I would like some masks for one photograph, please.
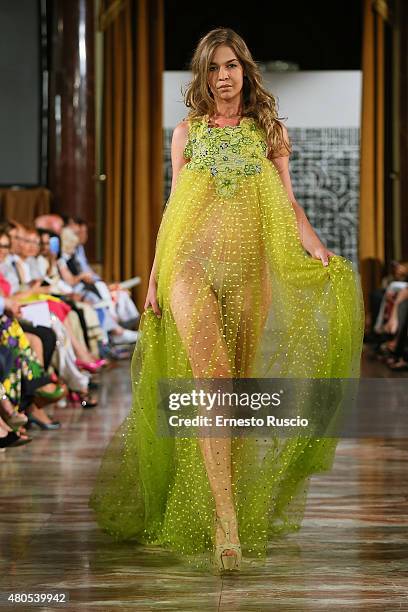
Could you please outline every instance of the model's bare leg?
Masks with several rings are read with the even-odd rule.
[[[219,303],[215,294],[205,277],[205,273],[199,263],[192,262],[185,265],[183,271],[178,274],[172,285],[170,300],[171,309],[181,338],[188,354],[194,378],[232,378],[232,374],[226,341],[222,333],[222,322]],[[232,490],[231,469],[231,438],[227,436],[221,439],[213,437],[199,437],[198,441],[202,452],[210,484],[214,497],[217,515],[229,519],[231,523],[231,542],[238,543],[238,530]],[[216,538],[219,542],[223,535],[217,531]],[[236,554],[231,549],[229,554]]]
[[[233,325],[228,328],[234,343],[234,369],[236,378],[250,378],[254,376],[253,367],[256,356],[271,304],[271,287],[265,262],[260,281],[259,275],[253,281],[250,279],[237,288],[233,287],[225,291],[227,298],[227,311],[236,313],[231,321]],[[236,439],[234,443],[237,452],[239,453],[244,440]],[[234,482],[234,465],[231,465],[231,477]]]
[[[236,337],[235,366],[237,378],[249,378],[254,376],[252,369],[259,344],[265,325],[271,304],[272,294],[266,259],[261,272],[261,279],[256,278],[253,282],[249,282],[242,286],[240,290],[240,296],[232,295],[231,299],[237,302],[237,308],[240,308],[240,320],[237,330]]]

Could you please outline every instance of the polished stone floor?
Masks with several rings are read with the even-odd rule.
[[[371,611],[408,610],[408,440],[344,440],[339,443],[333,471],[313,479],[303,527],[299,533],[273,543],[266,567],[231,577],[198,574],[184,567],[168,552],[143,548],[127,543],[115,544],[99,530],[86,503],[102,452],[112,433],[129,409],[128,363],[123,363],[103,374],[99,406],[93,410],[59,408],[54,413],[63,423],[62,430],[51,432],[31,431],[36,440],[26,446],[9,450],[0,455],[1,505],[0,549],[1,553],[1,591],[69,591],[69,603],[64,606],[0,605],[0,610],[66,610],[101,612],[138,610],[254,612],[271,610],[300,612],[326,610]],[[369,377],[389,377],[389,371],[371,359],[369,353],[364,357],[363,374]]]

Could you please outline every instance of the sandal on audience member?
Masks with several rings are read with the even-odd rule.
[[[74,403],[78,403],[84,408],[92,408],[96,406],[98,402],[89,392],[71,391],[69,395],[69,400]]]
[[[22,437],[14,431],[10,431],[6,436],[0,438],[0,448],[3,448],[19,446],[26,444],[32,441],[32,438],[26,437]]]

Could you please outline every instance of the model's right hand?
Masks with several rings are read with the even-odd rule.
[[[148,290],[145,302],[144,309],[145,310],[151,306],[155,315],[159,318],[161,317],[161,312],[157,302],[157,284],[154,279],[149,282]]]

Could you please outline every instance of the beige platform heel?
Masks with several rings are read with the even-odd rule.
[[[230,538],[230,522],[228,519],[222,518],[216,515],[216,526],[219,525],[224,531],[226,539],[225,543],[221,544],[215,546],[215,558],[214,556],[216,567],[221,571],[235,571],[239,570],[241,565],[242,553],[240,544],[231,543]],[[233,550],[235,554],[229,555],[224,553],[229,550]]]

